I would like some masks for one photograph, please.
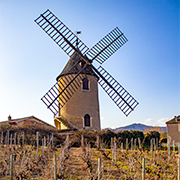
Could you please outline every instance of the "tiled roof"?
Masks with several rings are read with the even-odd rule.
[[[174,116],[174,118],[166,122],[166,124],[180,124],[180,115],[176,116]]]
[[[0,122],[0,124],[4,124],[9,123],[14,124],[12,123],[17,123],[31,119],[34,119],[42,123],[47,125],[48,126],[53,127],[51,128],[55,128],[55,127],[49,124],[42,120],[41,120],[38,118],[34,116],[29,116],[27,117],[26,117],[14,119],[9,120]]]

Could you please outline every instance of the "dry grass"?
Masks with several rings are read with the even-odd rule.
[[[123,152],[119,149],[117,149],[117,153],[116,162],[112,161],[112,153],[110,149],[103,149],[91,148],[87,145],[86,147],[82,148],[76,148],[64,146],[60,148],[46,148],[43,155],[40,147],[38,157],[37,158],[36,150],[35,146],[26,145],[22,147],[16,146],[11,147],[0,146],[0,179],[10,179],[10,155],[13,154],[13,179],[38,179],[49,180],[54,179],[54,163],[53,158],[55,153],[57,156],[57,175],[58,179],[97,179],[98,158],[102,158],[102,179],[136,179],[138,180],[142,178],[142,158],[145,157],[146,159],[146,173],[145,178],[150,180],[159,179],[177,179],[177,160],[178,156],[177,152],[171,152],[171,156],[169,160],[167,151],[154,151],[153,155],[153,159],[151,159],[151,151],[143,151],[139,149],[134,151],[128,150],[124,150]]]

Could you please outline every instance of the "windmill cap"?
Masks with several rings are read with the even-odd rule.
[[[61,73],[56,79],[58,82],[58,79],[62,76],[70,74],[76,74],[80,71],[82,67],[81,66],[84,62],[85,61],[81,61],[80,56],[76,53],[74,53],[70,58],[68,62]],[[98,77],[95,73],[90,66],[86,66],[88,67],[86,68],[82,71],[82,74],[92,75],[97,77],[98,79]]]

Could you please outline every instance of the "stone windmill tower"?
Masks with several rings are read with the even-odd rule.
[[[41,99],[53,113],[55,118],[54,119],[57,129],[77,129],[79,130],[89,128],[96,130],[100,130],[99,104],[98,97],[98,83],[124,114],[127,116],[131,113],[138,104],[138,102],[115,80],[101,65],[97,68],[92,64],[94,60],[101,64],[102,64],[116,51],[124,44],[127,42],[127,39],[121,31],[117,27],[108,34],[93,47],[90,49],[61,21],[49,10],[47,10],[36,19],[35,21],[57,44],[60,47],[64,50],[70,58],[64,69],[57,78],[57,82]]]
[[[59,108],[59,114],[57,118],[55,118],[55,123],[57,127],[60,121],[61,127],[62,129],[63,127],[63,123],[66,119],[66,123],[73,125],[72,127],[78,128],[79,129],[86,128],[90,128],[99,130],[100,128],[99,106],[98,95],[98,77],[90,67],[89,67],[80,72],[83,74],[82,78],[78,80],[79,82],[80,87],[78,88],[76,92],[68,101],[63,107]],[[67,64],[60,75],[57,78],[58,83],[62,81],[68,83],[67,79],[73,77],[80,71],[82,66],[83,66],[83,63],[78,55],[78,54],[74,53],[71,57]],[[60,104],[63,104],[63,99],[64,101],[63,95],[59,95],[59,100]],[[58,85],[63,88],[61,84],[61,83]],[[68,94],[68,90],[64,93]]]

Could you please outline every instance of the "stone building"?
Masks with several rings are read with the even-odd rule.
[[[4,126],[9,125],[16,127],[30,126],[32,125],[39,126],[43,128],[50,128],[55,129],[55,127],[38,118],[34,116],[30,116],[21,118],[12,119],[11,115],[10,117],[9,115],[8,120],[0,122],[0,126]]]
[[[170,142],[170,144],[173,144],[173,140],[177,145],[178,141],[180,144],[180,115],[176,116],[173,116],[175,117],[170,120],[166,122],[167,130],[167,135],[168,139]]]
[[[63,107],[59,107],[59,112],[58,116],[54,119],[57,129],[76,129],[80,130],[85,129],[99,130],[100,128],[99,102],[98,99],[98,77],[91,68],[92,67],[87,66],[81,73],[84,77],[81,82],[81,85],[73,95],[66,103]],[[76,76],[76,75],[80,70],[85,65],[83,61],[79,61],[80,59],[79,55],[75,53],[71,57],[67,64],[60,75],[57,77],[57,81],[61,81],[61,79],[68,82],[68,76]],[[61,101],[60,99],[64,99],[60,95],[59,100],[59,101],[61,105]],[[68,90],[64,92],[68,94]]]

